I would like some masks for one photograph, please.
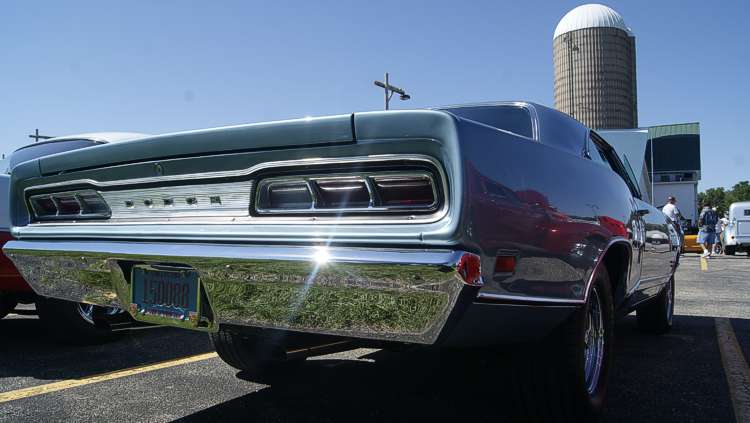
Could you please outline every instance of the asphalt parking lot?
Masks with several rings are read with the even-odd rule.
[[[418,349],[400,352],[361,349],[308,360],[271,386],[247,380],[214,355],[206,334],[164,328],[131,329],[109,344],[92,347],[61,346],[48,339],[34,315],[13,315],[0,321],[0,421],[147,421],[151,422],[235,420],[270,422],[303,421],[325,422],[431,420],[512,421],[513,391],[505,382],[513,368],[513,351],[462,353]],[[720,422],[742,421],[750,415],[750,372],[747,365],[750,354],[750,258],[743,255],[713,258],[703,262],[695,255],[685,255],[677,275],[677,291],[674,330],[666,336],[649,336],[638,333],[633,315],[619,322],[616,329],[616,363],[611,379],[606,421]]]

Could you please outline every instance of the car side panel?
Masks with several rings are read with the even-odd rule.
[[[628,233],[634,216],[632,197],[627,187],[617,174],[600,164],[547,145],[462,120],[459,132],[464,160],[466,191],[464,199],[465,234],[483,252],[485,285],[480,292],[491,295],[567,301],[582,301],[586,296],[585,288],[598,260],[611,242],[619,239],[632,248]],[[494,275],[495,258],[499,255],[513,255],[518,258],[514,274]]]

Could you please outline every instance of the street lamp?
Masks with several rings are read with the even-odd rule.
[[[386,71],[385,75],[384,82],[378,81],[374,81],[374,85],[384,89],[385,97],[385,110],[389,110],[389,104],[390,100],[394,93],[400,94],[399,95],[400,100],[404,101],[408,100],[412,97],[402,89],[396,86],[390,85],[389,80],[389,75]]]

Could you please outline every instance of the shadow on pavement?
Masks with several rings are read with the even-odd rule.
[[[324,422],[433,420],[482,421],[514,421],[515,394],[512,381],[513,373],[523,375],[524,367],[534,365],[519,363],[516,355],[505,352],[472,351],[460,352],[418,349],[400,353],[380,351],[367,356],[375,362],[344,360],[309,360],[283,376],[283,381],[261,390],[212,407],[181,419],[186,422],[251,420],[266,422]],[[675,316],[675,329],[665,336],[649,336],[638,333],[633,316],[624,319],[617,326],[615,367],[610,381],[609,404],[606,420],[613,422],[654,421],[667,422],[711,421],[724,422],[734,420],[714,329],[714,319],[707,317]],[[511,351],[519,347],[506,347]]]
[[[101,345],[91,346],[74,346],[61,344],[50,337],[39,320],[35,318],[7,318],[0,320],[0,333],[2,337],[0,344],[0,378],[13,377],[31,377],[35,379],[48,380],[79,378],[105,372],[207,352],[213,350],[206,334],[170,328],[147,328],[125,331],[113,341]]]

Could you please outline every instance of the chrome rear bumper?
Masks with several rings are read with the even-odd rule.
[[[372,339],[431,344],[437,340],[464,286],[466,273],[460,268],[467,258],[478,261],[475,255],[461,251],[445,250],[366,249],[362,248],[223,244],[51,241],[10,241],[3,249],[37,293],[44,296],[128,309],[136,320],[188,327],[174,318],[155,322],[155,317],[142,315],[131,305],[130,270],[134,264],[176,264],[193,268],[198,272],[207,307],[201,311],[201,326],[193,329],[214,330],[222,323]]]

